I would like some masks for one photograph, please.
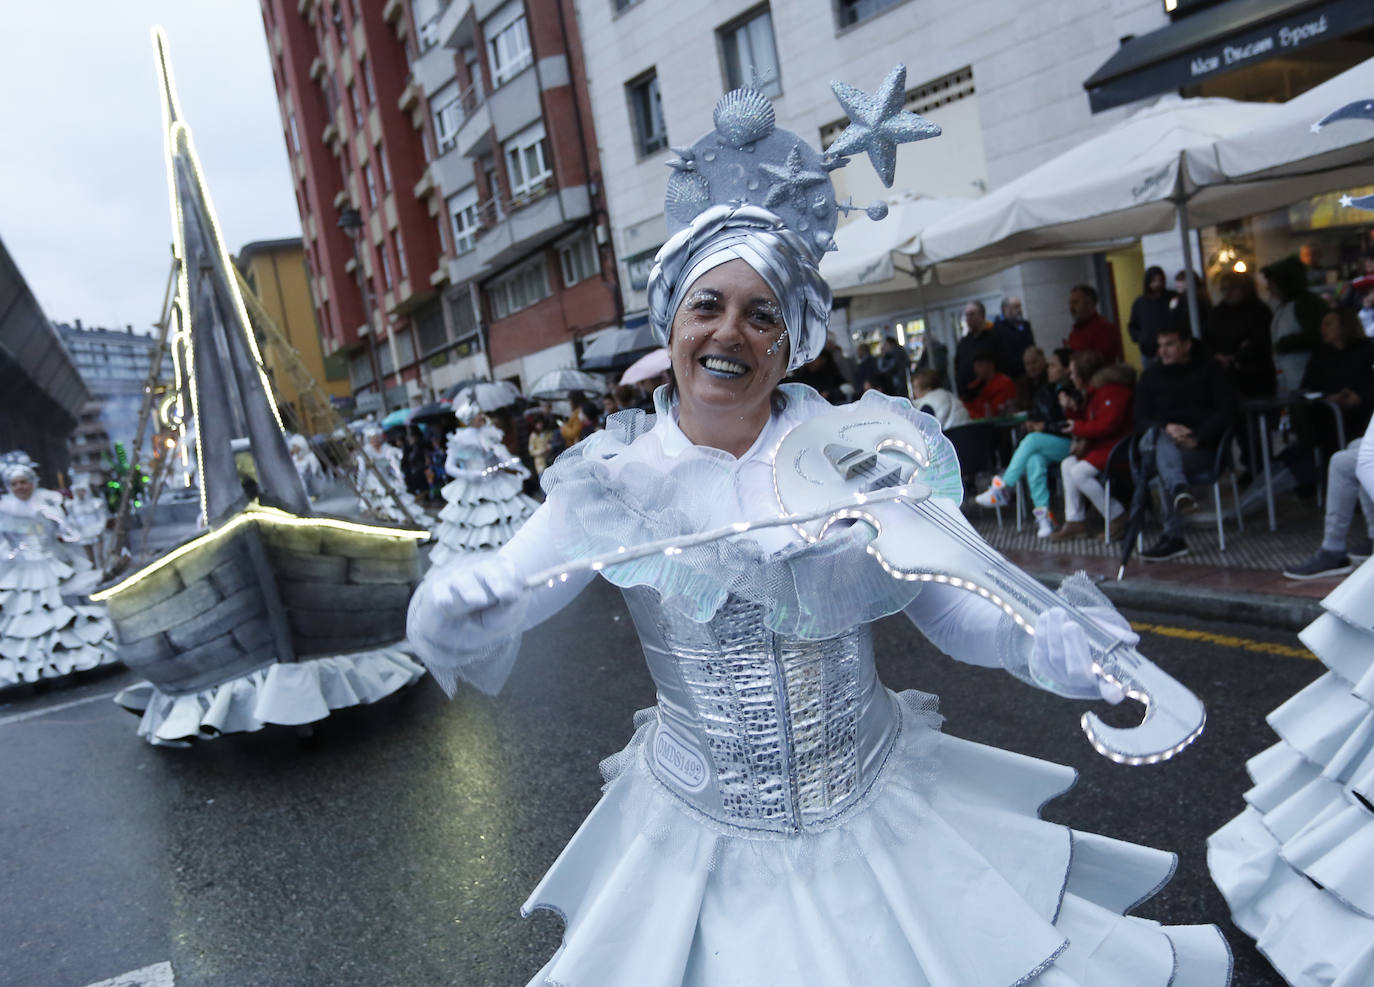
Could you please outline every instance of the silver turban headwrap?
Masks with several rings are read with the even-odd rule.
[[[661,344],[668,345],[672,321],[689,288],[706,272],[732,260],[743,260],[764,280],[780,305],[790,345],[788,368],[789,373],[816,358],[825,344],[831,303],[831,291],[821,276],[809,245],[777,216],[762,207],[746,206],[714,206],[703,211],[685,228],[673,235],[659,251],[648,281],[647,296],[651,324]]]
[[[7,489],[14,480],[20,478],[26,478],[36,485],[38,481],[37,475],[34,469],[26,463],[11,462],[3,466],[3,479]]]

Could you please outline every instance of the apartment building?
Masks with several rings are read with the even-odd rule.
[[[260,0],[302,227],[305,259],[325,356],[342,355],[348,362],[350,386],[361,411],[394,408],[418,399],[430,386],[430,365],[446,361],[454,343],[442,299],[448,276],[440,228],[424,196],[416,193],[427,166],[423,134],[415,129],[400,100],[409,83],[411,52],[386,17],[395,5],[363,0]]]
[[[385,7],[397,33],[416,52],[409,85],[400,99],[425,143],[430,162],[415,192],[424,194],[443,226],[449,311],[457,329],[485,349],[485,360],[471,354],[449,372],[454,379],[486,373],[526,386],[546,370],[576,366],[582,342],[598,331],[617,324],[622,313],[599,160],[574,9],[569,0],[393,0]]]

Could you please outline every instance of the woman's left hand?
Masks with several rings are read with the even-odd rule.
[[[1101,697],[1113,705],[1125,698],[1122,689],[1097,675],[1093,670],[1093,659],[1084,630],[1063,608],[1056,607],[1043,612],[1037,620],[1030,661],[1033,674],[1075,689],[1096,684]],[[1082,608],[1082,612],[1108,631],[1124,640],[1133,648],[1140,639],[1116,610],[1108,606]]]

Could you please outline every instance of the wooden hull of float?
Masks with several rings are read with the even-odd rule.
[[[416,540],[344,522],[329,528],[330,519],[268,519],[251,514],[234,518],[231,532],[217,536],[201,536],[173,550],[115,586],[107,601],[122,661],[167,695],[200,691],[276,662],[343,654],[394,644],[405,637],[406,607],[421,574]]]

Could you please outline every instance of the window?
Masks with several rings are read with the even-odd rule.
[[[753,85],[772,98],[781,94],[779,69],[770,13],[766,8],[749,15],[743,20],[721,29],[719,33],[725,62],[726,78],[729,90]]]
[[[360,73],[363,78],[365,94],[369,105],[375,105],[377,100],[374,80],[370,66],[371,64],[370,60],[364,59],[360,65]]]
[[[545,263],[542,256],[522,268],[493,282],[487,289],[493,319],[500,319],[529,306],[551,295]]]
[[[292,148],[297,154],[301,150],[296,117],[293,110],[288,113],[288,123],[290,142]]]
[[[506,157],[507,171],[512,199],[522,198],[540,189],[552,176],[545,130],[541,122],[512,137],[503,145]]]
[[[347,90],[356,126],[360,129],[363,125],[363,115],[362,106],[359,100],[356,82],[348,84]]]
[[[380,258],[383,277],[384,289],[389,292],[393,287],[393,276],[389,256],[388,241],[384,240],[378,251]]]
[[[373,382],[373,375],[368,350],[364,349],[349,358],[348,364],[350,385],[353,390],[357,391]]]
[[[639,155],[645,156],[669,146],[663,114],[661,98],[656,73],[652,71],[626,86]]]
[[[402,240],[398,232],[395,242],[399,272],[402,280],[405,281],[409,279],[408,264]]]
[[[377,205],[377,193],[372,168],[370,164],[365,163],[362,167],[362,173],[367,193],[369,206],[375,208]]]
[[[522,0],[513,0],[502,7],[483,24],[483,31],[486,37],[494,86],[499,86],[508,81],[533,62],[533,57]]]
[[[374,151],[376,157],[381,167],[382,187],[384,191],[390,191],[392,187],[392,179],[389,167],[389,163],[385,153],[380,143],[375,146]]]
[[[475,248],[475,238],[479,227],[478,212],[478,195],[475,187],[452,197],[448,202],[453,225],[455,254],[462,255]]]
[[[595,243],[591,233],[584,233],[572,241],[560,247],[558,251],[561,265],[564,285],[570,286],[591,277],[598,272],[599,266]]]
[[[899,0],[836,0],[840,26],[844,27],[857,23],[901,1]]]
[[[438,153],[442,155],[454,145],[458,131],[463,121],[463,116],[460,98],[461,94],[456,84],[450,83],[442,88],[431,101],[436,140],[438,144]]]
[[[624,259],[625,261],[628,277],[632,290],[642,291],[646,289],[650,273],[659,248],[655,248]]]
[[[425,356],[447,345],[448,337],[443,312],[442,300],[436,299],[430,303],[416,310],[412,318],[418,340],[420,353]]]

